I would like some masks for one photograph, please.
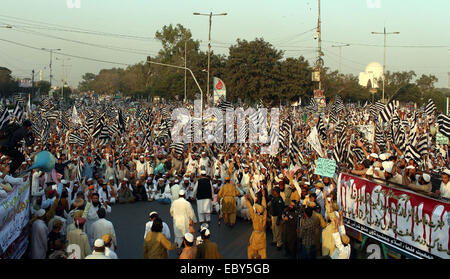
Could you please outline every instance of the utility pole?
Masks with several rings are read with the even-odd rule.
[[[185,68],[184,75],[184,102],[186,102],[187,98],[187,71]],[[186,69],[187,65],[187,42],[185,39],[185,43],[184,58],[184,66]]]
[[[33,98],[34,96],[34,78],[35,72],[33,68],[32,73],[32,93],[31,91]]]
[[[386,31],[386,27],[384,27],[384,31],[383,33],[379,32],[371,32],[371,34],[383,34],[384,36],[384,54],[383,71],[383,84],[382,97],[382,101],[384,104],[385,86],[385,77],[386,59],[386,45],[387,35],[398,34],[400,34],[400,32],[393,32],[387,33]]]
[[[207,83],[207,89],[206,93],[207,103],[209,99],[210,75],[210,64],[211,44],[211,30],[212,20],[212,16],[224,16],[228,13],[214,14],[211,12],[208,14],[203,14],[195,12],[195,13],[192,14],[196,15],[209,16],[209,26],[208,45],[208,56]]]
[[[350,46],[350,44],[345,44],[343,45],[332,45],[332,47],[338,47],[339,49],[339,73],[342,73],[342,62],[341,64],[342,56],[342,47]]]
[[[320,18],[321,14],[320,7],[320,0],[318,0],[318,24],[317,28],[318,38],[318,56],[317,65],[319,72],[319,82],[318,84],[319,88],[317,89],[321,90],[321,74],[323,65],[323,61],[321,57],[323,56],[323,54],[321,48],[321,22]]]
[[[50,62],[49,66],[50,72],[50,88],[51,90],[52,82],[52,77],[53,79],[52,72],[52,55],[54,50],[59,51],[62,49],[51,49],[41,48],[42,50],[49,51],[50,53]]]

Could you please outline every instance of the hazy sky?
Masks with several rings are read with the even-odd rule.
[[[30,77],[32,68],[37,72],[42,69],[45,81],[49,78],[49,53],[38,49],[43,48],[62,48],[61,53],[121,63],[130,64],[145,60],[146,54],[155,55],[162,46],[154,38],[155,33],[165,25],[180,23],[191,30],[194,38],[202,41],[201,50],[207,50],[208,28],[208,16],[194,16],[192,12],[209,13],[219,13],[228,12],[227,16],[214,17],[212,27],[212,47],[215,52],[228,55],[228,46],[238,38],[252,40],[257,37],[262,37],[279,49],[285,50],[285,57],[302,55],[312,63],[317,55],[317,42],[314,38],[318,9],[317,0],[221,0],[159,0],[80,0],[81,8],[69,8],[66,0],[1,0],[0,19],[0,65],[10,68],[17,77]],[[352,44],[342,49],[342,72],[358,75],[369,62],[376,61],[383,63],[383,35],[372,35],[371,31],[382,32],[385,25],[388,32],[399,31],[400,35],[388,35],[388,43],[386,69],[392,71],[413,70],[418,74],[434,74],[439,78],[438,87],[447,87],[450,68],[450,0],[321,0],[323,53],[325,66],[335,69],[339,68],[339,48],[331,46],[340,42]],[[125,66],[85,60],[54,54],[53,66],[54,84],[60,85],[63,74],[63,59],[65,66],[66,78],[71,86],[76,86],[85,72],[98,73],[99,69]],[[58,29],[75,28],[142,37],[148,39],[131,39],[58,31]],[[118,51],[75,43],[45,36],[51,36],[122,49]],[[6,40],[38,48],[32,49],[2,41]],[[12,29],[4,28],[6,24],[17,25]],[[55,26],[49,30],[48,23]],[[410,46],[430,46],[422,48]]]

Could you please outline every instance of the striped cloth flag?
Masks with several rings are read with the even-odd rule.
[[[79,134],[71,133],[69,136],[69,144],[77,144],[81,146],[84,146],[85,141]]]
[[[5,128],[10,121],[11,117],[11,116],[7,108],[5,106],[5,108],[0,118],[0,128],[1,130],[4,126]]]
[[[410,144],[408,144],[406,148],[405,157],[407,160],[412,159],[417,163],[420,164],[422,164],[421,155],[419,151],[413,146]]]
[[[16,101],[16,105],[13,111],[13,116],[20,122],[22,121],[24,114],[24,112],[21,106],[19,101]]]
[[[428,115],[432,115],[436,110],[436,106],[432,99],[429,99],[425,109],[425,113]]]
[[[306,107],[306,111],[309,113],[312,113],[317,112],[318,108],[318,105],[316,101],[312,96],[310,99],[310,104]]]
[[[184,143],[182,142],[178,142],[180,143],[173,143],[169,146],[169,150],[175,149],[174,150],[175,154],[178,154],[183,155],[184,151]]]
[[[222,111],[226,111],[227,107],[228,108],[234,109],[233,104],[232,106],[231,102],[223,100],[222,99],[221,103],[219,103],[217,107],[221,109]]]
[[[395,102],[396,101],[392,100],[380,111],[380,115],[383,122],[387,122],[391,121],[395,111]]]
[[[428,137],[427,133],[423,133],[420,137],[417,144],[416,149],[422,157],[428,153]]]
[[[317,127],[318,133],[321,139],[324,140],[327,138],[326,131],[326,129],[325,124],[322,118],[322,117],[319,116],[319,120],[317,124]]]
[[[440,133],[450,138],[450,117],[446,115],[442,114],[441,113],[438,117],[437,124],[438,122],[438,128]]]
[[[336,97],[336,98],[334,106],[336,113],[338,114],[343,110],[345,109],[344,103],[342,99],[338,94]]]

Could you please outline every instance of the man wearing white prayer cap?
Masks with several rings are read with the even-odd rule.
[[[47,237],[49,232],[47,226],[44,221],[45,220],[46,212],[44,209],[39,209],[36,213],[37,220],[33,223],[32,227],[31,244],[31,255],[32,259],[45,259],[46,257],[48,247],[47,246]]]
[[[390,161],[384,161],[382,164],[383,170],[384,168],[384,176],[386,181],[387,179],[390,183],[391,182],[402,185],[403,180],[401,175],[396,172],[396,170],[394,173],[394,162]]]
[[[104,239],[96,239],[94,243],[94,250],[91,255],[88,256],[84,259],[112,259],[106,256],[105,255],[105,244],[103,240]]]
[[[134,160],[134,162],[136,166],[137,177],[141,177],[142,174],[147,175],[147,164],[144,159],[146,158],[142,155],[139,158],[139,160]]]
[[[181,188],[179,184],[179,180],[177,179],[175,179],[172,184],[170,189],[171,191],[171,202],[175,201],[179,196],[179,192]]]
[[[212,211],[212,203],[214,191],[212,182],[210,178],[206,175],[206,171],[202,169],[201,174],[194,186],[193,194],[197,201],[197,207],[199,222],[203,223],[206,222],[210,223],[210,215]]]
[[[153,211],[149,213],[149,218],[150,220],[146,223],[145,227],[144,240],[146,236],[149,231],[150,233],[153,223],[154,220],[159,217],[159,216],[158,212],[154,211]],[[162,222],[163,227],[162,229],[162,233],[169,241],[171,237],[171,235],[170,230],[166,222]]]
[[[196,224],[197,220],[192,206],[185,198],[186,193],[184,189],[179,190],[179,198],[171,204],[170,213],[173,218],[173,222],[175,239],[176,245],[180,248],[183,240],[184,234],[189,231],[189,224],[191,221]]]
[[[210,172],[211,163],[209,157],[206,156],[206,152],[203,151],[201,154],[201,157],[200,157],[198,166],[200,170],[203,168],[205,169],[207,174],[211,173]]]
[[[417,174],[416,176],[416,180],[417,181],[413,182],[410,181],[410,177],[406,176],[404,176],[404,180],[405,180],[409,188],[414,190],[417,191],[423,191],[429,193],[431,192],[432,188],[432,186],[430,182],[431,181],[431,177],[428,173],[424,173],[422,174]]]
[[[221,259],[221,256],[218,249],[218,245],[210,240],[210,232],[208,228],[204,228],[200,230],[201,237],[202,239],[202,243],[198,245],[197,258],[200,259]]]
[[[440,187],[440,188],[436,193],[441,197],[450,199],[450,171],[449,169],[445,169],[442,174],[442,181]]]
[[[194,245],[194,236],[190,233],[189,232],[185,234],[183,239],[184,247],[184,248],[181,254],[180,255],[179,259],[196,259],[197,251],[197,246]]]

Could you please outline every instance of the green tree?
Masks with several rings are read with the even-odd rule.
[[[86,73],[82,76],[82,80],[79,83],[78,88],[80,91],[85,92],[92,90],[93,90],[93,83],[96,77],[96,75],[92,73]]]
[[[393,72],[387,71],[385,74],[385,99],[389,100],[393,98],[397,100],[397,94],[399,94],[401,90],[410,84],[416,75],[414,71]],[[383,87],[383,82],[381,78],[378,84],[381,91]]]
[[[229,56],[226,64],[225,71],[227,79],[227,99],[231,99],[236,100],[238,97],[247,100],[258,100],[260,97],[263,101],[271,99],[278,98],[278,87],[280,79],[279,69],[281,68],[280,61],[283,56],[283,52],[276,49],[269,43],[260,38],[250,42],[238,39],[236,44],[231,46],[229,50]]]
[[[8,68],[0,66],[0,91],[2,96],[9,96],[11,95],[18,90],[18,82],[11,76],[12,72]]]
[[[311,77],[312,70],[307,60],[306,61],[302,55],[298,58],[288,58],[280,63],[279,81],[280,81],[278,93],[279,93],[279,98],[283,99],[292,100],[296,100],[300,97],[305,98],[309,98],[313,93],[313,83]]]
[[[39,81],[37,84],[36,92],[40,91],[40,94],[48,94],[48,93],[50,89],[50,82],[42,80],[43,81]]]

